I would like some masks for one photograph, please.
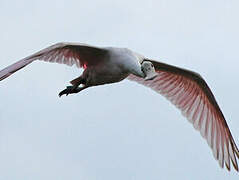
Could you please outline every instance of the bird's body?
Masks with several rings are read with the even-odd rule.
[[[234,140],[221,110],[218,105],[214,96],[204,79],[197,73],[167,64],[147,59],[143,56],[128,49],[124,48],[112,48],[114,47],[101,48],[84,44],[68,43],[59,43],[42,50],[11,65],[0,71],[0,81],[6,78],[20,69],[36,60],[41,60],[49,62],[54,62],[64,64],[71,66],[75,64],[78,67],[84,68],[83,74],[77,78],[71,81],[72,86],[69,86],[58,94],[59,96],[77,93],[89,87],[94,86],[118,82],[126,78],[144,85],[151,88],[165,97],[175,105],[180,110],[207,141],[213,152],[214,157],[218,160],[221,167],[225,165],[229,171],[232,163],[235,169],[238,171],[237,159],[239,158],[239,151]]]
[[[101,85],[105,84],[118,82],[126,78],[130,73],[143,77],[144,75],[141,70],[141,65],[138,59],[142,57],[136,55],[131,51],[129,49],[123,48],[105,48],[107,51],[102,59],[96,59],[100,61],[99,62],[98,64],[94,66],[90,66],[86,67],[83,76],[87,81],[86,81],[88,85],[92,86]]]

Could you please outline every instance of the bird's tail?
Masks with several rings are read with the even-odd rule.
[[[0,71],[0,81],[1,81],[14,73],[24,67],[34,61],[32,60],[27,59],[23,59],[7,67]]]

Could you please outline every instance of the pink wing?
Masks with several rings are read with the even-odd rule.
[[[15,63],[11,65],[0,71],[0,81],[6,78],[15,72],[19,70],[29,64],[35,60],[42,60],[44,61],[57,63],[64,64],[71,66],[75,64],[78,68],[82,67],[85,68],[89,66],[95,65],[101,62],[102,62],[104,56],[107,52],[107,50],[102,48],[95,47],[84,44],[68,43],[58,43],[54,45],[53,45],[38,52]]]
[[[230,160],[234,166],[234,167],[238,172],[237,158],[239,158],[239,152],[237,147],[234,141],[228,126],[222,113],[216,101],[214,96],[206,83],[200,75],[196,73],[166,64],[153,61],[150,60],[153,64],[157,73],[158,73],[157,77],[153,80],[146,81],[142,78],[132,75],[127,78],[130,80],[136,81],[139,83],[149,87],[166,97],[169,100],[177,107],[178,107],[187,118],[193,125],[195,129],[199,130],[201,134],[207,141],[209,145],[212,149],[214,156],[219,162],[220,166],[223,167],[225,162],[225,164],[228,170],[230,170]]]

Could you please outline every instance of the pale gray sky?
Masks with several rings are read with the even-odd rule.
[[[147,88],[126,80],[117,84],[101,86],[87,89],[79,94],[66,97],[58,98],[58,93],[67,86],[69,81],[80,75],[82,70],[61,65],[41,62],[35,62],[0,83],[0,170],[1,174],[0,180],[14,180],[18,179],[31,180],[54,179],[61,180],[65,179],[76,180],[128,180],[191,179],[195,180],[208,179],[224,180],[229,179],[238,179],[238,175],[235,171],[229,172],[225,169],[220,168],[205,140],[193,128],[175,107],[169,103],[166,99]],[[0,69],[45,47],[61,41],[80,42],[101,46],[108,46],[127,47],[150,58],[193,70],[201,74],[209,84],[226,118],[236,142],[239,146],[238,93],[239,86],[238,79],[238,61],[239,23],[238,0],[153,0],[142,1],[136,0],[123,0],[117,1],[107,0],[81,1],[43,0],[35,2],[31,0],[18,1],[10,0],[0,0],[0,41]]]

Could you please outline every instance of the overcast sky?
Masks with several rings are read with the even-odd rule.
[[[90,88],[76,95],[59,98],[57,94],[67,86],[69,81],[80,75],[82,70],[62,65],[40,62],[35,62],[0,83],[0,180],[15,180],[19,179],[30,180],[66,180],[130,180],[191,179],[195,180],[210,179],[224,180],[229,179],[238,179],[238,175],[235,171],[229,172],[225,169],[220,168],[205,140],[200,135],[172,104],[163,97],[151,90],[138,84],[126,80],[116,84]],[[81,42],[99,46],[109,46],[126,47],[145,55],[146,57],[193,70],[201,74],[209,84],[225,116],[237,144],[239,145],[238,93],[239,85],[238,81],[239,73],[238,53],[239,31],[239,0],[154,0],[141,1],[137,0],[122,0],[118,1],[106,0],[81,1],[43,0],[37,2],[30,0],[19,1],[9,0],[0,0],[0,50],[0,69],[43,48],[61,41]]]

